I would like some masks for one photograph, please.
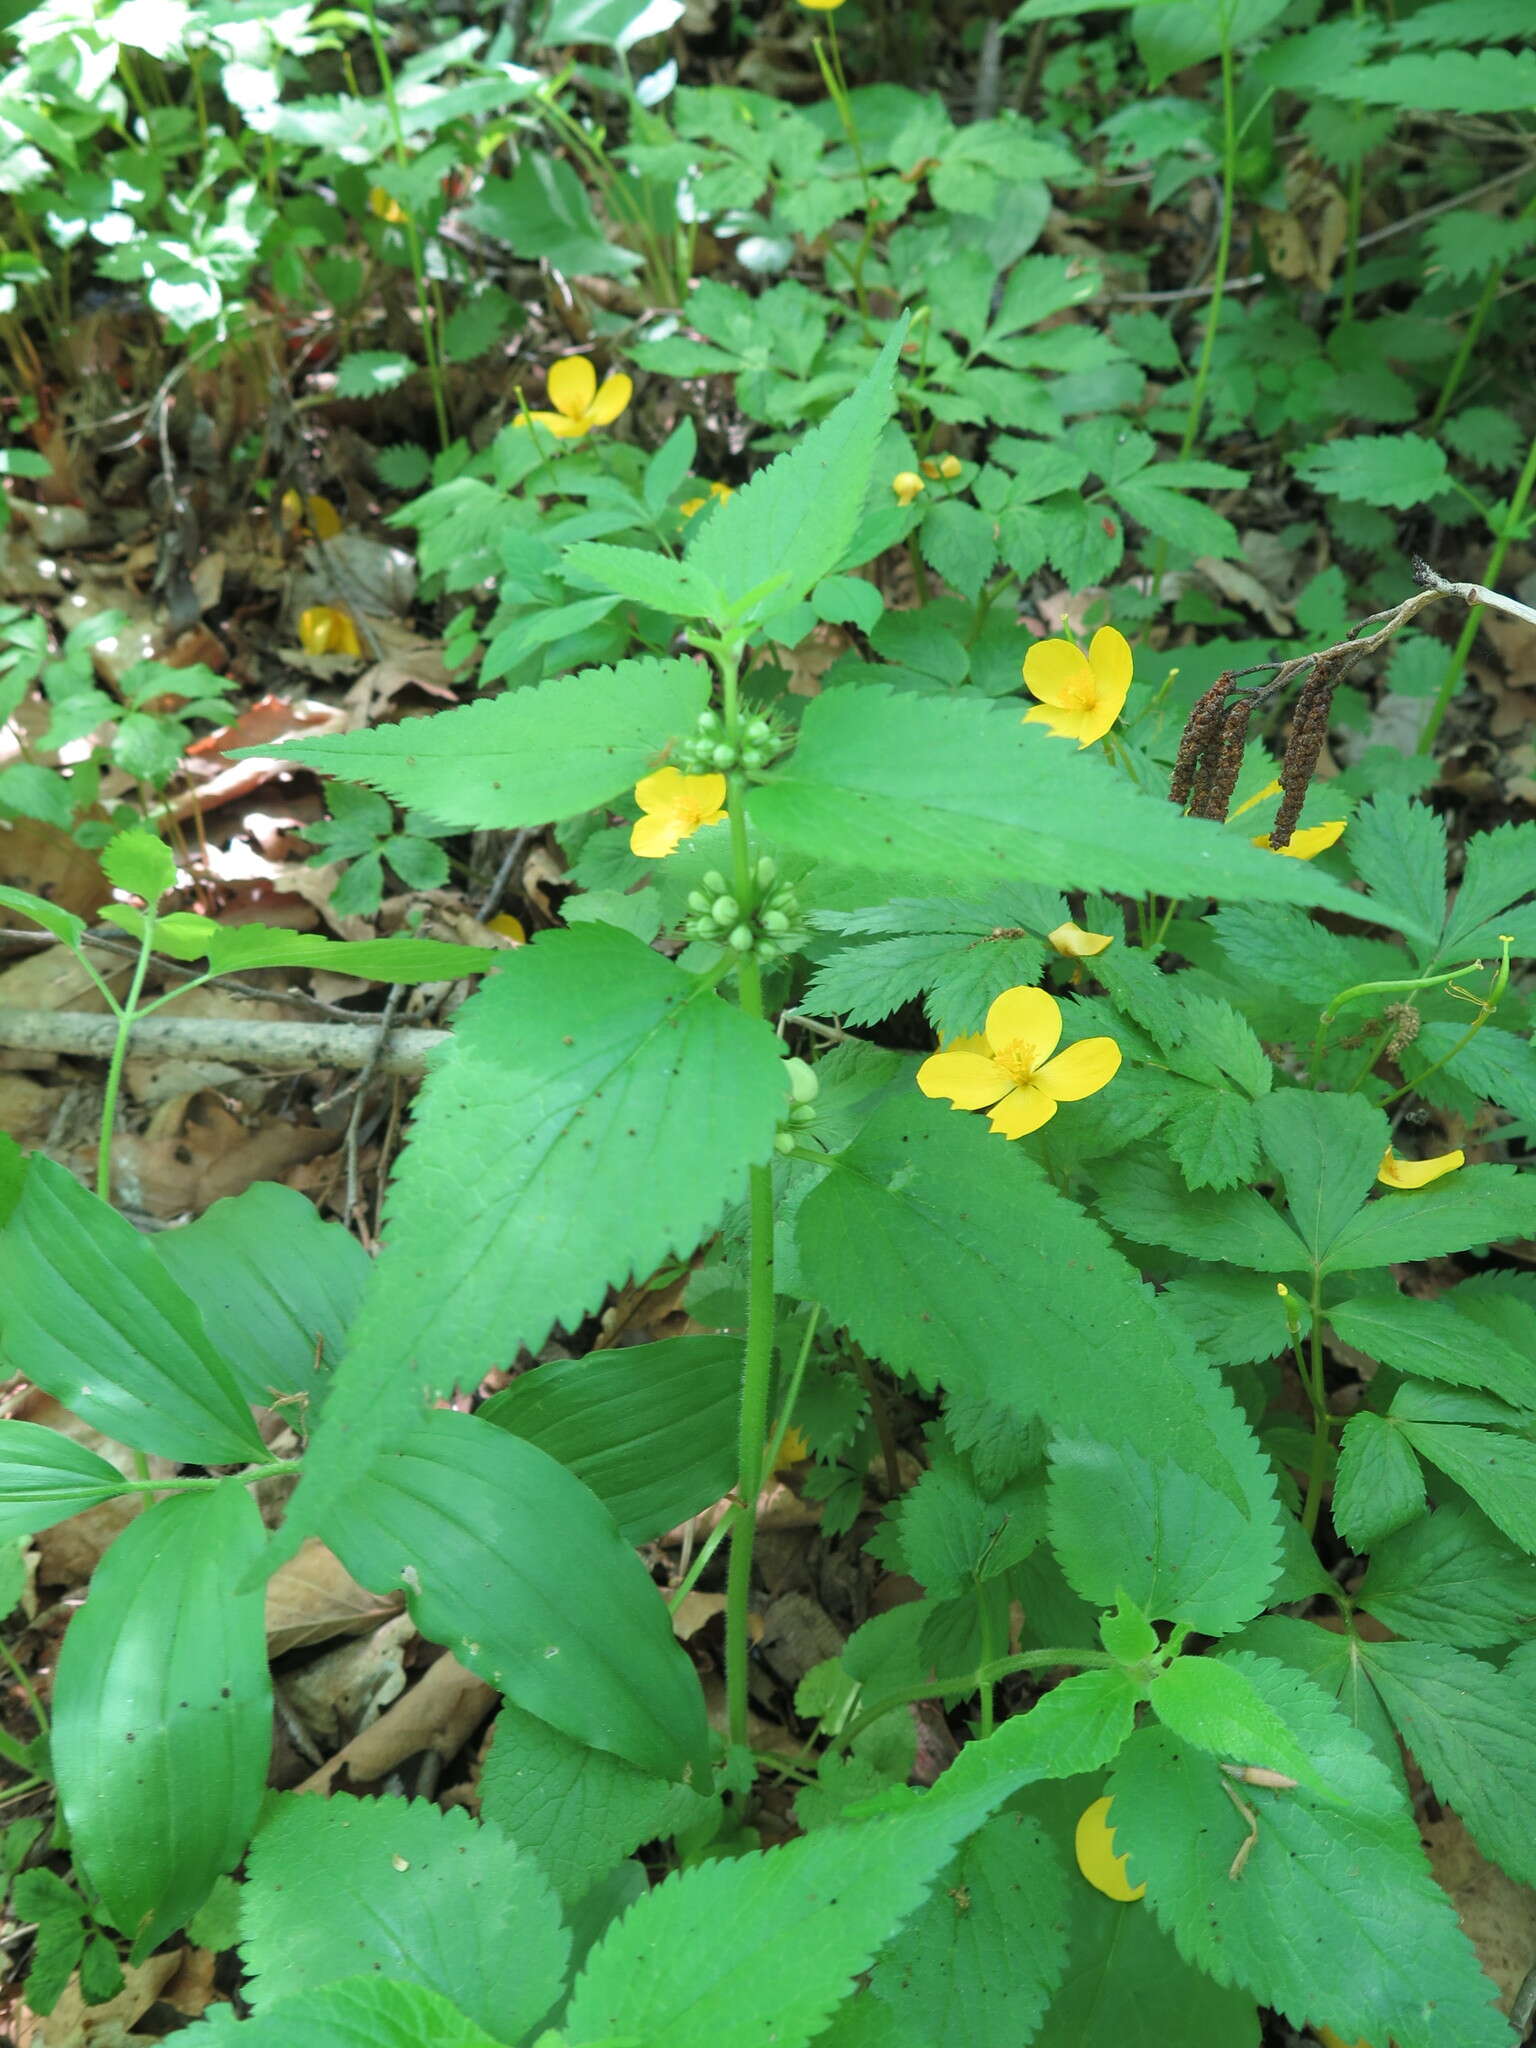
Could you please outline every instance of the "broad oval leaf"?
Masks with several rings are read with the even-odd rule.
[[[607,1506],[627,1541],[637,1544],[651,1540],[722,1497],[734,1482],[743,1346],[738,1338],[694,1335],[546,1364],[522,1375],[477,1410],[480,1418],[534,1443],[571,1470]]]
[[[536,1446],[453,1410],[432,1410],[418,1417],[341,1501],[321,1532],[355,1577],[371,1590],[404,1587],[413,1619],[423,1632],[525,1710],[658,1776],[708,1785],[709,1751],[702,1698],[692,1666],[673,1638],[665,1608],[649,1574],[600,1503],[572,1474]]]
[[[235,1582],[260,1554],[265,1532],[249,1493],[233,1479],[216,1488],[165,1499],[129,1524],[97,1565],[89,1597],[64,1634],[55,1683],[52,1757],[74,1855],[115,1926],[133,1940],[136,1961],[196,1913],[216,1879],[243,1855],[256,1818],[268,1769],[272,1706],[261,1593],[236,1591]]]
[[[645,658],[582,671],[401,724],[235,752],[290,759],[347,781],[365,783],[449,826],[487,830],[543,824],[613,800],[654,767],[669,740],[691,728],[710,697],[711,677],[704,663],[694,660]]]
[[[363,1246],[340,1224],[324,1221],[311,1201],[281,1183],[258,1181],[238,1195],[215,1203],[189,1224],[157,1233],[147,1242],[169,1274],[198,1306],[205,1329],[227,1358],[243,1396],[262,1406],[281,1395],[305,1392],[313,1402],[323,1395],[372,1268]]]
[[[0,1540],[35,1533],[125,1490],[122,1475],[97,1454],[58,1431],[24,1421],[0,1420]]]
[[[31,1158],[19,1201],[0,1237],[0,1345],[7,1363],[104,1434],[132,1448],[189,1463],[222,1464],[263,1459],[267,1452],[227,1362],[210,1342],[196,1308],[161,1266],[144,1238],[123,1218],[80,1186],[68,1172],[40,1153]]]

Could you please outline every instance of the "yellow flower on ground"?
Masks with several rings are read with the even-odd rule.
[[[960,460],[952,454],[946,454],[941,457],[924,459],[921,464],[922,473],[930,479],[942,479],[951,480],[960,475],[963,466]]]
[[[679,508],[683,522],[691,519],[712,498],[723,504],[735,496],[734,488],[720,481],[709,482],[706,495],[697,496],[683,502]]]
[[[1465,1165],[1465,1152],[1458,1148],[1446,1154],[1419,1160],[1399,1160],[1389,1145],[1377,1174],[1378,1182],[1389,1187],[1405,1190],[1419,1189]]]
[[[1147,1885],[1131,1886],[1127,1877],[1128,1854],[1116,1855],[1113,1845],[1114,1833],[1107,1818],[1111,1803],[1110,1797],[1102,1797],[1086,1808],[1076,1824],[1074,1844],[1078,1867],[1087,1881],[1107,1897],[1122,1904],[1136,1902],[1144,1896]]]
[[[298,632],[301,646],[309,655],[336,654],[357,657],[363,652],[356,624],[351,614],[342,607],[314,606],[302,612],[298,621]]]
[[[1104,737],[1122,711],[1132,679],[1133,663],[1131,646],[1117,629],[1105,626],[1095,633],[1086,653],[1070,640],[1056,639],[1037,642],[1026,655],[1023,665],[1024,684],[1040,703],[1025,714],[1024,722],[1045,724],[1055,735],[1076,739],[1080,750]]]
[[[1288,845],[1273,849],[1269,834],[1255,836],[1253,842],[1258,848],[1275,851],[1283,856],[1309,861],[1337,843],[1346,828],[1346,820],[1333,820],[1314,826],[1295,830]]]
[[[323,541],[331,539],[341,532],[343,525],[342,518],[330,500],[319,494],[302,495],[294,488],[283,493],[279,502],[280,519],[283,526],[300,538],[313,537]]]
[[[487,928],[507,938],[515,945],[527,944],[527,934],[522,922],[515,916],[510,913],[501,913],[488,920]]]
[[[843,0],[800,0],[800,4],[812,11],[825,12],[830,12],[834,11],[843,4]]]
[[[961,1037],[925,1060],[916,1081],[925,1096],[950,1100],[957,1110],[988,1110],[990,1129],[1011,1139],[1026,1135],[1050,1121],[1061,1102],[1079,1100],[1107,1086],[1121,1064],[1121,1048],[1108,1036],[1081,1040],[1052,1058],[1062,1030],[1062,1007],[1043,988],[1017,987],[1002,993],[989,1008],[983,1034]]]
[[[1046,934],[1048,944],[1060,955],[1071,958],[1089,958],[1105,951],[1113,942],[1112,936],[1089,932],[1069,920]]]
[[[633,389],[632,380],[623,372],[608,377],[599,388],[594,367],[588,357],[576,356],[559,360],[548,370],[547,392],[555,411],[536,411],[520,416],[531,420],[559,439],[583,437],[595,427],[613,423],[629,405]]]
[[[913,471],[905,470],[895,474],[891,480],[891,487],[900,505],[904,507],[910,506],[915,499],[926,487],[922,476]],[[807,0],[802,0],[802,4],[807,4]]]
[[[727,784],[724,774],[689,775],[674,767],[666,767],[638,781],[634,793],[643,815],[632,827],[630,843],[632,852],[644,858],[663,858],[701,827],[724,821]]]

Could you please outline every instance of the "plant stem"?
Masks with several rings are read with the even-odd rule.
[[[150,960],[155,926],[155,915],[152,906],[146,912],[139,952],[128,991],[119,1013],[114,1044],[105,1083],[98,1148],[96,1191],[100,1200],[110,1203],[110,1173],[111,1143],[122,1073],[131,1031]]]
[[[1229,269],[1236,177],[1237,145],[1234,68],[1230,36],[1225,30],[1220,54],[1223,110],[1222,211],[1216,261],[1203,341],[1180,450],[1180,460],[1188,457],[1197,440]]]
[[[722,1542],[726,1539],[743,1510],[738,1506],[733,1506],[722,1517],[701,1547],[689,1570],[667,1602],[668,1614],[675,1614],[683,1600],[695,1585]]]
[[[49,1717],[34,1688],[10,1647],[4,1640],[0,1638],[0,1654],[27,1700],[40,1731],[45,1735],[49,1732]]]
[[[1456,353],[1448,369],[1428,425],[1428,431],[1433,432],[1440,426],[1461,383],[1481,335],[1482,328],[1496,300],[1506,269],[1504,261],[1490,266],[1477,303],[1466,326]],[[1532,194],[1515,219],[1522,220],[1536,208],[1536,194]]]
[[[984,1675],[997,1660],[998,1654],[995,1601],[1000,1586],[994,1581],[977,1584],[980,1650],[979,1685],[979,1733],[983,1740],[995,1730],[995,1680]]]
[[[1322,1281],[1320,1272],[1315,1268],[1310,1304],[1311,1324],[1309,1339],[1310,1370],[1303,1375],[1313,1412],[1313,1440],[1307,1492],[1302,1518],[1302,1527],[1309,1539],[1315,1536],[1320,1513],[1330,1445],[1330,1429],[1323,1367],[1322,1346],[1323,1318],[1321,1304]]]
[[[1105,1652],[1058,1646],[1017,1653],[980,1666],[974,1671],[949,1677],[928,1679],[886,1696],[850,1723],[833,1741],[832,1750],[844,1750],[859,1733],[898,1706],[952,1694],[963,1696],[1006,1677],[1026,1671],[1065,1667],[1077,1670],[1114,1668],[1117,1660]]]
[[[268,1478],[297,1474],[302,1470],[301,1460],[279,1460],[249,1467],[239,1473],[225,1476],[184,1479],[150,1479],[123,1482],[120,1492],[149,1492],[166,1494],[215,1489],[228,1483],[228,1477],[237,1478],[240,1484],[251,1484]]]
[[[1416,749],[1421,756],[1431,752],[1469,656],[1483,607],[1474,605],[1469,611]],[[1485,587],[1496,584],[1510,545],[1519,537],[1526,507],[1536,483],[1536,439],[1533,439],[1481,580]]]

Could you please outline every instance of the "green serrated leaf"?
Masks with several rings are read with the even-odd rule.
[[[1127,787],[1105,765],[1036,725],[1024,724],[1016,706],[970,696],[935,696],[857,685],[825,693],[807,705],[795,754],[748,795],[753,818],[769,835],[813,859],[834,859],[873,873],[928,878],[946,888],[993,887],[1005,878],[1046,883],[1056,889],[1083,887],[1314,902],[1358,911],[1360,901],[1303,862],[1278,859],[1209,823],[1179,816],[1166,802]]]
[[[1051,1544],[1074,1591],[1104,1609],[1126,1594],[1150,1618],[1181,1622],[1212,1636],[1235,1632],[1263,1608],[1279,1564],[1277,1524],[1246,1517],[1229,1498],[1167,1459],[1150,1460],[1131,1445],[1057,1436],[1051,1447],[1049,1505]]]
[[[376,397],[396,388],[410,375],[414,367],[410,358],[402,353],[389,351],[360,351],[341,358],[337,365],[334,390],[337,398],[350,399]]]
[[[649,1840],[667,1838],[706,1819],[711,1809],[700,1792],[644,1771],[605,1750],[593,1748],[508,1700],[503,1703],[480,1777],[481,1812],[535,1860],[563,1902],[573,1906],[621,1859]]]
[[[420,1985],[371,1976],[333,1982],[315,1992],[279,2001],[261,2015],[239,2021],[231,2004],[212,2005],[206,2018],[187,2029],[188,2048],[423,2048],[504,2048],[504,2044],[474,2024],[443,1996]]]
[[[1323,1271],[1346,1271],[1429,1258],[1506,1238],[1536,1235],[1536,1175],[1522,1175],[1509,1166],[1480,1165],[1464,1168],[1421,1190],[1388,1191],[1369,1202],[1341,1231],[1326,1254]]]
[[[1258,1162],[1258,1132],[1254,1104],[1243,1096],[1209,1088],[1176,1108],[1163,1127],[1163,1139],[1180,1168],[1186,1185],[1192,1190],[1206,1188],[1222,1190],[1252,1183]]]
[[[1453,1423],[1401,1420],[1393,1418],[1411,1447],[1453,1480],[1511,1540],[1528,1553],[1536,1555],[1536,1442],[1498,1430]]]
[[[465,1811],[394,1797],[320,1800],[283,1793],[268,1806],[249,1853],[242,1920],[243,1957],[256,2009],[359,1973],[420,1984],[443,1995],[500,2039],[517,2039],[550,2009],[562,1982],[570,1943],[557,1902],[533,1860],[492,1824],[477,1825]]]
[[[1471,1508],[1447,1503],[1377,1544],[1356,1597],[1360,1605],[1397,1633],[1472,1649],[1496,1646],[1526,1634],[1536,1614],[1536,1561],[1505,1541],[1485,1516]]]
[[[725,600],[691,564],[639,548],[584,542],[564,550],[563,567],[581,585],[614,592],[631,602],[681,618],[711,618],[724,608]]]
[[[1176,1659],[1147,1689],[1153,1713],[1170,1733],[1197,1748],[1240,1764],[1278,1771],[1319,1793],[1329,1793],[1328,1783],[1254,1681],[1243,1656],[1227,1658],[1186,1656]]]
[[[1201,1260],[1226,1262],[1265,1273],[1294,1273],[1308,1268],[1307,1249],[1292,1226],[1253,1189],[1190,1192],[1174,1164],[1159,1150],[1148,1149],[1096,1164],[1100,1215],[1109,1226],[1134,1242],[1161,1245]]]
[[[1399,926],[1415,944],[1417,958],[1423,963],[1436,953],[1445,915],[1446,834],[1444,824],[1429,806],[1388,791],[1359,806],[1352,816],[1345,844],[1352,865],[1376,901],[1390,908]]]
[[[152,906],[175,885],[175,861],[170,849],[154,834],[137,828],[117,834],[103,849],[100,858],[104,873],[115,886],[139,897]]]
[[[1237,1881],[1229,1870],[1249,1831],[1210,1762],[1163,1729],[1145,1728],[1131,1739],[1111,1775],[1118,1847],[1130,1854],[1133,1873],[1148,1884],[1146,1904],[1175,1936],[1182,1953],[1221,1983],[1238,1983],[1299,2027],[1323,2019],[1345,2040],[1395,2041],[1399,2048],[1440,2048],[1448,2037],[1464,2048],[1507,2048],[1508,2030],[1447,1897],[1432,1880],[1410,1812],[1386,1767],[1328,1698],[1305,1678],[1265,1659],[1242,1654],[1229,1658],[1286,1725],[1336,1797],[1325,1804],[1307,1791],[1240,1787],[1259,1827]],[[1325,1981],[1319,1980],[1318,1955],[1330,1958]]]
[[[1454,1292],[1434,1300],[1375,1290],[1331,1307],[1327,1317],[1343,1340],[1397,1371],[1448,1384],[1482,1388],[1517,1407],[1536,1410],[1536,1359],[1527,1348],[1458,1313]]]
[[[1438,444],[1412,432],[1341,438],[1309,447],[1291,458],[1302,481],[1321,493],[1349,501],[1402,510],[1421,505],[1447,489],[1449,477],[1445,454]]]
[[[1326,1264],[1331,1249],[1370,1193],[1388,1144],[1389,1130],[1384,1114],[1359,1096],[1288,1089],[1270,1095],[1256,1108],[1261,1140],[1284,1185],[1290,1215],[1313,1263]]]
[[[1025,1713],[1011,1717],[989,1737],[967,1744],[940,1782],[939,1797],[958,1796],[979,1784],[1004,1785],[1009,1794],[1041,1780],[1071,1777],[1101,1769],[1113,1760],[1132,1733],[1143,1692],[1126,1671],[1089,1670],[1069,1677],[1051,1689]]]
[[[1356,1552],[1369,1552],[1388,1536],[1416,1521],[1424,1513],[1424,1479],[1410,1442],[1399,1428],[1371,1411],[1361,1411],[1346,1424],[1340,1443],[1332,1510],[1335,1527]]]
[[[339,778],[371,784],[405,805],[424,811],[445,826],[489,830],[544,823],[611,801],[654,767],[670,739],[689,730],[708,701],[711,680],[703,664],[688,660],[645,658],[561,676],[537,685],[392,726],[283,744],[280,755]]]
[[[51,933],[72,949],[78,947],[87,927],[83,919],[45,899],[19,889],[0,885],[0,906],[16,911]]]

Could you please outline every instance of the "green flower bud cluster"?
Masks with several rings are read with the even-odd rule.
[[[689,937],[728,945],[739,954],[753,954],[761,965],[770,965],[798,947],[804,939],[795,890],[777,878],[776,864],[766,855],[757,861],[752,877],[750,897],[741,901],[721,873],[712,869],[702,877],[700,887],[688,892],[689,913],[682,926]]]
[[[793,1151],[798,1141],[798,1132],[815,1121],[817,1112],[814,1106],[820,1087],[819,1078],[809,1064],[797,1057],[789,1056],[783,1062],[791,1100],[789,1109],[782,1119],[775,1141],[776,1149],[784,1155]]]
[[[771,720],[762,716],[753,717],[742,726],[739,745],[733,745],[726,735],[720,713],[708,708],[699,714],[696,735],[679,742],[674,751],[677,765],[688,773],[729,773],[739,769],[757,769],[763,767],[782,747],[782,738]]]

